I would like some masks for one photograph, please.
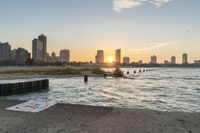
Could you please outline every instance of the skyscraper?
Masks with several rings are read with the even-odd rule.
[[[97,64],[101,64],[104,63],[104,51],[103,50],[99,50],[98,49],[97,54],[95,57],[95,61]]]
[[[130,58],[128,57],[124,57],[123,60],[123,64],[129,64],[130,62]]]
[[[152,57],[151,55],[151,64],[157,64],[157,56],[153,55]]]
[[[177,57],[173,56],[171,58],[171,64],[176,64],[176,58]]]
[[[4,43],[1,43],[0,41],[0,62],[3,61],[10,60],[11,58],[11,47],[8,42]]]
[[[44,60],[43,56],[44,58],[43,51],[43,43],[37,39],[34,39],[32,42],[32,57],[34,60],[35,61],[44,61],[43,58]]]
[[[188,56],[185,52],[182,56],[182,64],[188,64]]]
[[[38,39],[41,43],[42,41],[42,57],[43,61],[46,61],[47,57],[46,58],[47,52],[47,37],[45,35],[41,34],[42,35],[38,36]]]
[[[12,51],[11,49],[11,59],[12,61],[16,60],[16,53],[17,49],[13,49]]]
[[[120,64],[121,62],[121,49],[117,49],[115,52],[115,57],[116,63]]]
[[[60,52],[60,58],[61,62],[70,62],[70,50],[66,49],[62,50]]]

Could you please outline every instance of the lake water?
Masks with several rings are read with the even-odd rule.
[[[89,77],[89,83],[84,83],[82,77],[61,79],[59,78],[51,78],[49,91],[33,93],[22,95],[15,96],[1,97],[2,98],[22,100],[26,100],[49,99],[54,100],[58,102],[64,103],[79,104],[87,105],[104,106],[121,107],[126,108],[147,108],[156,110],[169,111],[199,112],[200,112],[200,69],[182,68],[153,68],[151,72],[146,72],[138,73],[139,68],[121,68],[125,73],[129,71],[131,75],[127,75],[126,74],[127,78],[106,78],[106,79],[99,77]],[[8,81],[2,80],[1,82],[6,82]],[[134,70],[138,71],[134,74]]]

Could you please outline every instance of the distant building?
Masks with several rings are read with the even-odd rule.
[[[171,64],[176,64],[176,58],[177,57],[173,56],[171,58]]]
[[[151,55],[151,64],[157,64],[157,56],[153,55],[152,57]]]
[[[200,65],[200,60],[196,60],[195,59],[194,64]]]
[[[11,55],[12,60],[16,61],[17,64],[26,64],[24,63],[28,60],[26,59],[30,59],[30,53],[26,50],[22,48],[20,48],[12,50]]]
[[[36,39],[35,38],[32,42],[32,57],[34,60],[35,61],[44,61],[43,55],[44,57],[43,52],[43,44],[40,40]]]
[[[130,58],[128,57],[124,57],[123,60],[123,64],[130,64]]]
[[[52,52],[51,57],[51,62],[59,62],[60,61],[60,57],[55,55],[57,54],[54,52]]]
[[[47,54],[46,52],[46,60],[47,62],[51,62],[51,57],[48,52]]]
[[[0,41],[0,62],[3,61],[10,60],[11,58],[11,47],[8,42],[4,43],[1,43]]]
[[[171,63],[167,60],[164,60],[164,64],[167,65]]]
[[[38,36],[38,39],[41,43],[42,41],[42,60],[45,61],[47,60],[46,53],[47,55],[47,37],[45,35],[41,34],[42,35]]]
[[[140,60],[139,59],[138,64],[143,64],[143,62],[144,61]]]
[[[120,65],[121,61],[121,49],[117,49],[115,52],[115,57],[116,63],[119,63]]]
[[[101,64],[104,63],[104,51],[103,50],[99,50],[98,49],[97,54],[95,57],[95,61],[97,64]]]
[[[185,52],[182,56],[182,64],[188,64],[188,56]]]
[[[12,51],[11,49],[11,60],[14,61],[16,60],[16,53],[17,49],[13,49]]]
[[[70,62],[70,50],[66,49],[62,50],[60,52],[60,58],[61,62]]]
[[[52,62],[56,62],[56,53],[54,52],[52,52],[51,55]]]

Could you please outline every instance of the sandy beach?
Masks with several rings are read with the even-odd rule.
[[[3,133],[199,133],[200,129],[200,113],[166,112],[155,111],[147,109],[127,109],[107,107],[98,107],[77,105],[63,104],[58,104],[48,109],[38,113],[29,113],[10,111],[5,110],[5,108],[21,103],[20,101],[0,100],[0,132]]]

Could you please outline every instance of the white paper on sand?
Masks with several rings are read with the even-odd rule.
[[[44,100],[38,101],[30,100],[30,101],[19,104],[8,108],[6,108],[6,110],[17,111],[28,112],[32,112],[34,113],[39,112],[48,108],[55,105],[57,103],[54,101],[42,101]]]

